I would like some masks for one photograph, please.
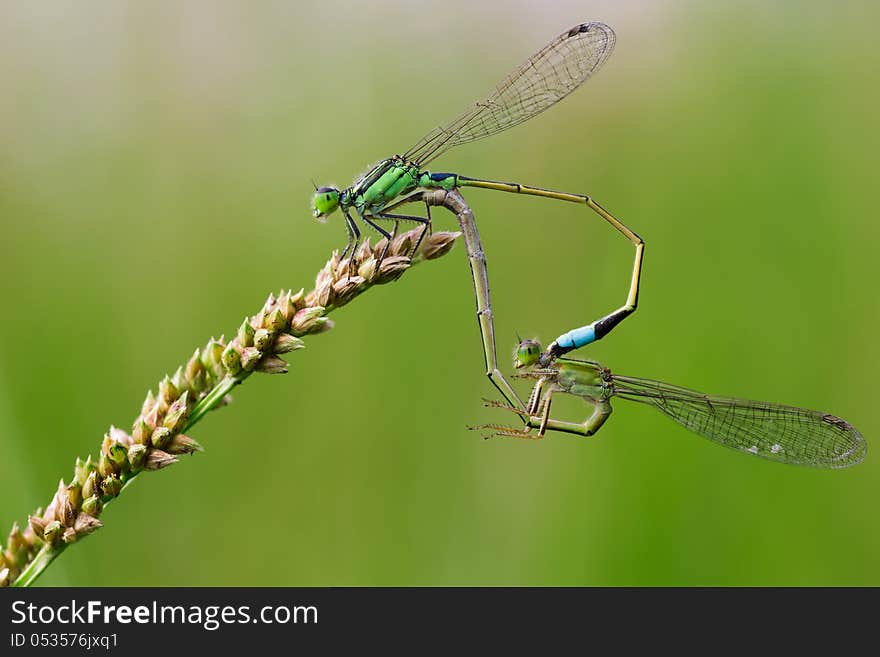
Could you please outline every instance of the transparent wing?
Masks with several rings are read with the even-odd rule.
[[[847,422],[833,415],[799,408],[757,401],[709,395],[657,381],[631,377],[612,375],[613,395],[653,406],[687,429],[720,444],[778,462],[825,468],[844,468],[861,462],[865,457],[867,446],[863,436]]]
[[[575,26],[557,37],[523,64],[498,85],[488,98],[475,104],[451,122],[435,129],[404,154],[405,159],[423,165],[455,146],[480,139],[507,129],[529,119],[550,107],[569,94],[598,70],[611,54],[615,41],[615,34],[609,26],[598,22],[589,22]]]

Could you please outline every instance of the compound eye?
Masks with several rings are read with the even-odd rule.
[[[313,198],[313,204],[317,218],[331,214],[338,206],[340,194],[335,188],[327,187],[322,187],[317,190]]]

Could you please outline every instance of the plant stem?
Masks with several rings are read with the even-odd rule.
[[[367,240],[345,261],[335,252],[316,277],[314,289],[307,293],[282,290],[278,297],[271,294],[258,314],[246,318],[230,341],[211,339],[171,376],[164,377],[155,394],[150,390],[130,434],[114,426],[106,433],[97,459],[76,460],[73,478],[66,483],[63,479],[49,505],[30,516],[23,530],[15,522],[5,550],[0,545],[0,586],[29,587],[67,546],[101,528],[100,514],[141,472],[161,469],[177,462],[177,456],[203,450],[196,441],[184,434],[210,411],[224,404],[231,390],[255,372],[274,374],[287,372],[287,363],[278,356],[303,348],[301,337],[323,333],[334,325],[325,315],[351,301],[372,286],[393,282],[415,263],[438,258],[448,253],[460,233],[434,233],[423,240],[418,228],[371,247]]]
[[[251,372],[244,372],[237,376],[226,376],[202,399],[195,405],[184,430],[189,429],[194,425],[220,402],[236,385],[241,383]],[[63,551],[68,545],[61,543],[54,546],[45,543],[36,556],[13,583],[14,587],[30,587],[42,573]],[[140,472],[130,474],[121,490],[125,490]],[[111,498],[104,505],[105,509],[115,498]]]
[[[183,431],[188,430],[207,414],[207,413],[215,408],[235,386],[239,384],[251,374],[251,372],[243,372],[236,376],[227,375],[203,398],[195,405],[191,413]],[[120,493],[128,488],[129,484],[140,474],[140,471],[128,475],[122,488]],[[103,503],[105,508],[116,498],[109,498]],[[51,560],[44,566],[48,566]],[[34,576],[35,579],[39,573]]]
[[[236,376],[227,375],[203,398],[195,405],[183,430],[184,432],[189,429],[199,421],[202,417],[215,408],[234,387],[242,382],[252,372],[243,372]]]
[[[57,557],[62,553],[68,544],[61,543],[57,545],[44,544],[35,557],[22,572],[12,585],[14,587],[29,587],[52,562]]]

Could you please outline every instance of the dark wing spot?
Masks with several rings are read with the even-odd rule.
[[[822,420],[827,423],[839,428],[843,430],[849,430],[852,426],[850,424],[841,418],[830,414],[826,414],[822,416]]]

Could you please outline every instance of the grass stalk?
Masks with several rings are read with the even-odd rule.
[[[348,303],[373,286],[398,280],[414,263],[438,258],[449,252],[460,233],[436,232],[422,239],[416,254],[409,257],[418,240],[421,227],[397,236],[388,244],[384,239],[372,247],[366,240],[350,258],[341,259],[336,251],[317,275],[313,290],[271,294],[256,315],[246,317],[231,340],[212,338],[171,376],[165,376],[154,391],[149,391],[130,432],[112,426],[105,435],[96,458],[76,459],[73,476],[67,483],[62,478],[50,503],[30,516],[24,530],[15,522],[4,547],[0,545],[0,586],[29,587],[66,548],[103,526],[99,516],[141,473],[156,471],[177,463],[178,456],[202,451],[202,446],[186,433],[210,411],[228,404],[230,391],[255,373],[286,374],[288,364],[280,357],[305,347],[303,337],[323,333],[334,326],[326,314]],[[387,254],[379,262],[387,244]]]

